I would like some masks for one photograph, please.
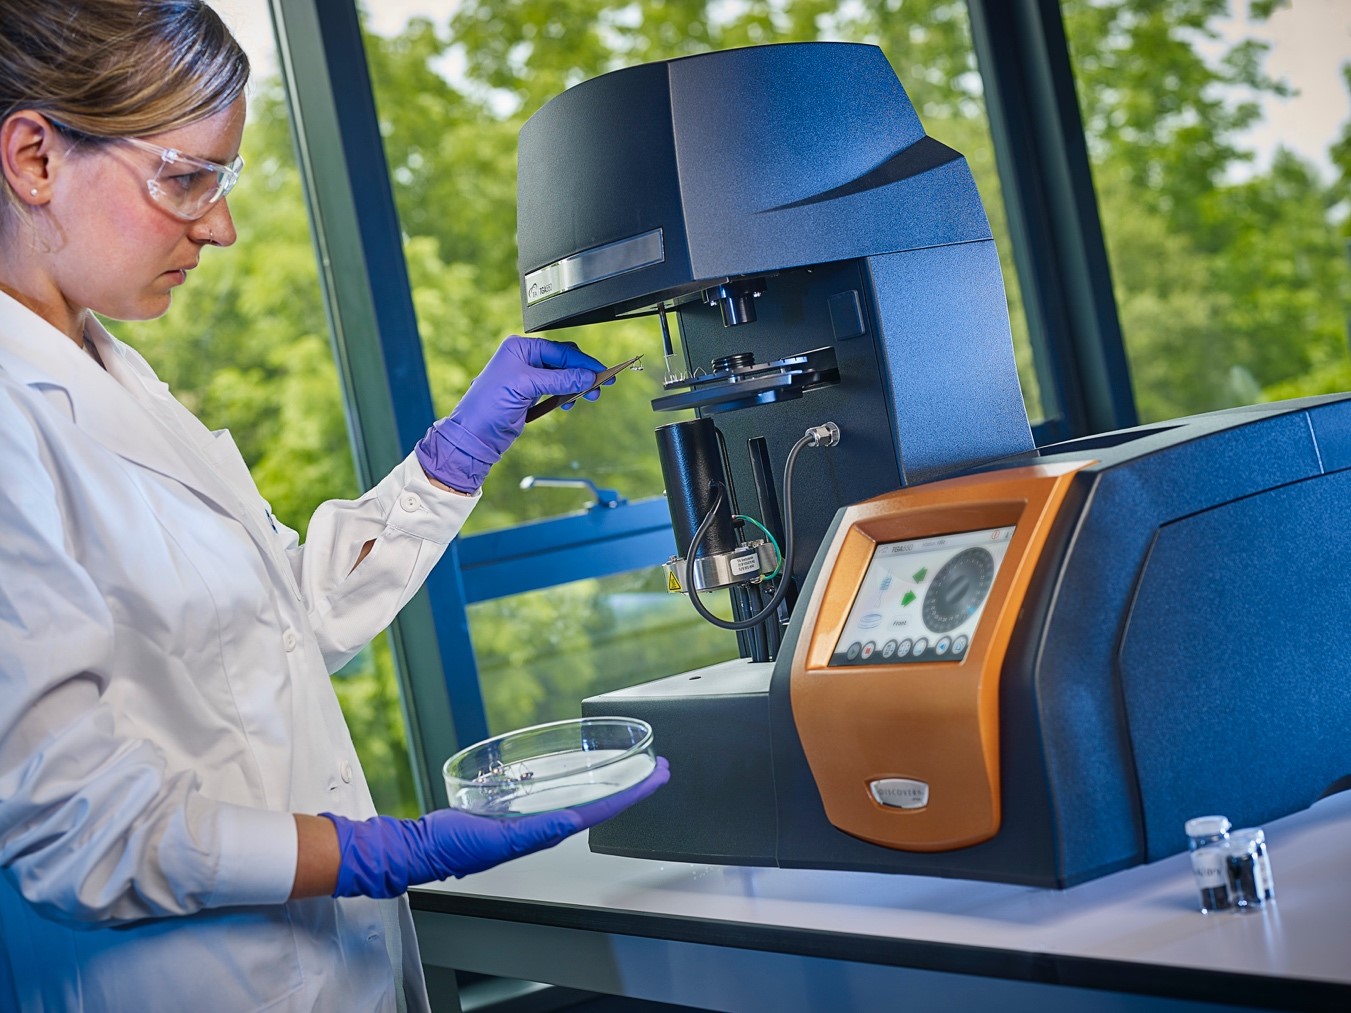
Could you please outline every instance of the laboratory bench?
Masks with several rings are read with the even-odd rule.
[[[583,836],[476,876],[415,889],[411,896],[424,964],[708,1009],[793,1011],[994,1009],[1051,1011],[1066,1010],[1351,1009],[1351,791],[1266,825],[1277,896],[1262,912],[1201,914],[1188,856],[1181,854],[1062,890],[894,874],[679,864],[593,854]]]

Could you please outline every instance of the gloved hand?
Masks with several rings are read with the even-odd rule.
[[[415,450],[425,472],[456,491],[471,493],[478,489],[489,471],[525,427],[525,411],[543,395],[574,394],[591,386],[604,365],[571,343],[513,336],[506,338],[449,416],[432,425]],[[591,392],[587,397],[593,401],[599,392]]]
[[[503,818],[478,816],[452,810],[439,810],[416,820],[380,816],[364,821],[353,821],[331,813],[319,814],[331,820],[337,829],[341,860],[335,896],[395,897],[412,885],[479,872],[511,859],[551,847],[570,835],[610,818],[653,793],[670,779],[667,759],[658,756],[656,769],[644,781],[622,792],[582,806],[545,813]]]

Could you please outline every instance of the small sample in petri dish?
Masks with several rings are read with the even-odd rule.
[[[588,717],[533,726],[482,741],[455,754],[446,761],[443,770],[450,807],[477,815],[512,816],[549,811],[591,803],[637,784],[653,771],[656,762],[651,726],[640,720],[621,717]]]

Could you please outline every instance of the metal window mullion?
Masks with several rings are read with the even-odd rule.
[[[404,458],[434,416],[394,203],[355,6],[347,0],[270,0],[281,70],[308,206],[358,477],[364,489],[376,483]],[[426,809],[446,805],[440,763],[461,744],[485,738],[487,729],[454,543],[425,585],[394,621],[390,632],[420,804]]]
[[[464,538],[461,543],[461,575],[467,601],[471,604],[540,590],[565,582],[601,578],[651,567],[674,554],[675,544],[666,497],[657,497],[612,508],[597,508],[582,514],[567,515]]]
[[[985,87],[987,108],[1039,378],[1048,419],[1061,422],[1052,429],[1063,439],[1137,425],[1136,411],[1060,9],[1056,0],[968,0],[974,46]]]

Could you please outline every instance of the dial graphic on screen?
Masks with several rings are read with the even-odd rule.
[[[924,624],[933,632],[942,633],[953,630],[976,612],[984,600],[992,584],[995,568],[994,558],[986,548],[972,547],[960,552],[945,563],[934,577],[925,595],[922,612]]]

